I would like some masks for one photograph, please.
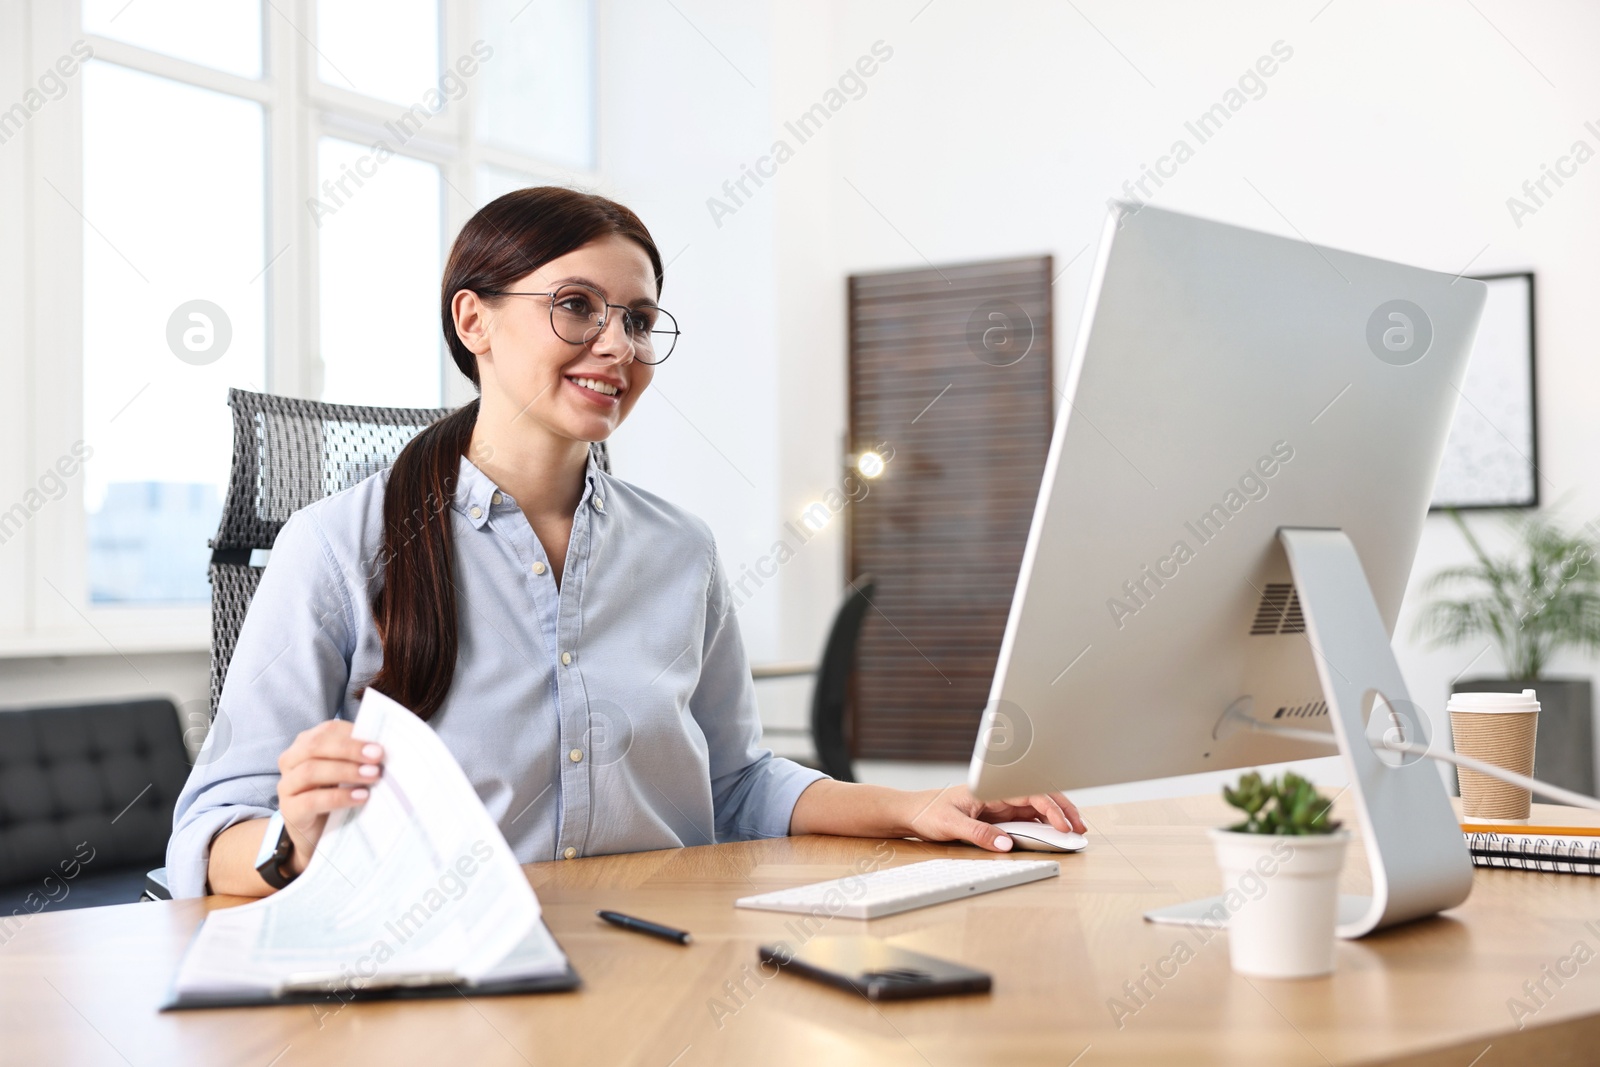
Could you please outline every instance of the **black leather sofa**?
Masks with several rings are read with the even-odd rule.
[[[163,865],[175,802],[190,768],[176,708],[165,698],[93,705],[0,711],[0,942],[7,940],[32,913],[137,901],[145,888],[148,871]]]

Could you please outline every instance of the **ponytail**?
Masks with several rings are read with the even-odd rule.
[[[474,400],[420,432],[402,451],[391,468],[384,500],[384,583],[374,599],[373,609],[384,655],[380,669],[368,684],[427,720],[442,705],[452,683],[458,647],[458,622],[449,509],[455,493],[461,457],[467,453],[480,402]]]

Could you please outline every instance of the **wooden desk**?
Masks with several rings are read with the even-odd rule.
[[[1218,891],[1220,884],[1202,828],[1226,821],[1219,800],[1207,797],[1090,808],[1091,848],[1062,860],[1062,877],[869,923],[833,918],[821,932],[871,934],[988,969],[996,976],[993,995],[879,1006],[789,975],[762,978],[755,956],[757,944],[790,937],[795,916],[732,909],[732,900],[749,892],[837,876],[878,848],[889,864],[977,853],[952,846],[807,837],[530,865],[527,870],[554,930],[586,982],[572,994],[352,1005],[325,1017],[306,1007],[157,1014],[156,1008],[196,922],[221,900],[140,904],[37,916],[0,950],[0,1063],[147,1065],[445,1064],[449,1065],[620,1064],[685,1067],[703,1064],[941,1065],[950,1064],[1305,1064],[1381,1062],[1454,1067],[1594,1062],[1600,1048],[1600,955],[1578,968],[1519,1033],[1507,1003],[1581,944],[1600,952],[1600,878],[1480,870],[1470,901],[1449,915],[1338,947],[1337,971],[1331,978],[1303,981],[1246,980],[1229,970],[1225,934],[1200,945],[1198,932],[1142,922],[1145,908]],[[692,929],[696,943],[685,948],[604,926],[592,914],[603,905]],[[1365,863],[1352,848],[1345,889],[1363,889]],[[1196,947],[1187,962],[1162,964],[1180,940]],[[1141,980],[1153,993],[1136,1006],[1122,984]],[[1116,1021],[1111,998],[1135,1010]],[[1145,966],[1170,973],[1157,988]]]

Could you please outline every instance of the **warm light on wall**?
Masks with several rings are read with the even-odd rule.
[[[885,461],[879,453],[872,451],[867,451],[862,453],[857,457],[855,465],[858,472],[867,479],[874,479],[880,476],[885,470]]]
[[[819,501],[810,504],[802,511],[801,520],[805,526],[814,533],[823,529],[831,520],[833,513],[825,504]]]

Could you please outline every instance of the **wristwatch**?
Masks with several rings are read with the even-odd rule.
[[[255,868],[265,882],[275,889],[284,889],[296,875],[283,873],[282,869],[293,854],[293,842],[285,824],[281,811],[275,811],[269,821],[256,858]]]

